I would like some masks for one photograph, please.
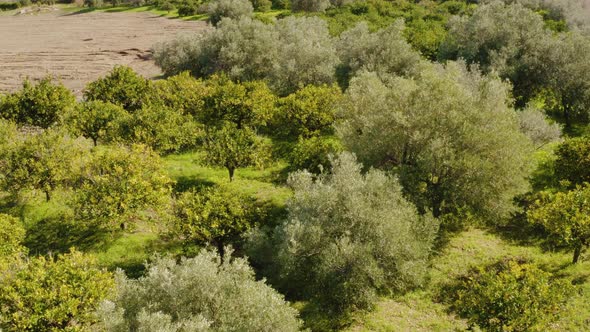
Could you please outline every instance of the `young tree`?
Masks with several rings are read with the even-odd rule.
[[[99,140],[107,142],[115,141],[120,139],[122,135],[121,125],[127,121],[129,114],[121,107],[108,102],[96,101],[91,101],[78,104],[72,111],[68,113],[64,119],[64,123],[71,133],[75,135],[81,135],[92,140],[96,147]]]
[[[342,115],[344,119],[338,126],[338,130],[346,147],[357,154],[366,165],[396,170],[405,191],[421,211],[430,210],[437,217],[447,213],[454,213],[465,208],[479,216],[495,219],[508,215],[514,208],[513,197],[526,191],[528,187],[527,177],[531,169],[529,155],[532,150],[531,142],[520,131],[516,114],[509,104],[509,88],[496,77],[482,75],[475,70],[470,71],[461,63],[450,63],[445,67],[433,65],[423,71],[418,79],[396,78],[386,85],[374,74],[365,74],[353,79],[343,104]]]
[[[122,107],[127,111],[132,113],[141,108],[144,102],[148,97],[151,92],[151,86],[150,81],[134,72],[131,68],[124,66],[117,66],[106,76],[98,79],[88,84],[84,92],[84,98],[88,101],[99,101],[108,102]]]
[[[249,128],[238,129],[233,123],[226,123],[220,128],[212,131],[208,133],[205,144],[205,162],[211,165],[224,167],[228,170],[230,181],[233,181],[235,170],[240,167],[255,166],[260,166],[264,164],[269,155],[268,147],[263,140],[259,137]]]
[[[182,237],[186,241],[194,242],[199,245],[208,244],[214,245],[223,259],[224,255],[224,248],[232,242],[240,239],[241,235],[247,231],[257,223],[254,219],[254,201],[235,193],[218,187],[219,188],[206,188],[199,191],[186,191],[176,201],[174,208],[175,220],[173,226],[174,232]]]
[[[559,242],[573,249],[574,251],[572,263],[577,263],[583,248],[590,244],[590,186],[586,184],[567,192],[560,192],[555,194],[543,193],[542,197],[536,201],[532,207],[526,214],[531,222],[540,224],[549,232],[556,237]]]
[[[173,110],[182,115],[190,115],[197,119],[200,116],[203,109],[204,102],[204,98],[209,92],[209,88],[203,80],[192,77],[187,70],[177,75],[169,77],[164,80],[158,80],[153,83],[153,91],[149,97],[149,102],[150,106],[160,107],[165,107]]]
[[[286,303],[282,296],[262,281],[256,281],[252,270],[245,259],[222,259],[217,253],[203,251],[194,258],[184,258],[177,264],[174,258],[157,258],[147,266],[146,275],[136,280],[126,278],[121,272],[118,277],[118,289],[117,296],[113,302],[104,302],[99,313],[102,328],[107,331],[117,332],[138,331],[167,331],[171,332],[192,331],[249,331],[272,332],[276,331],[291,332],[301,330],[301,322],[297,317],[297,311]],[[226,254],[231,257],[231,251]]]
[[[134,222],[142,218],[141,213],[148,210],[158,214],[165,207],[169,199],[171,181],[165,174],[159,157],[145,146],[139,145],[134,145],[130,148],[122,147],[112,147],[95,150],[89,161],[83,168],[78,187],[75,192],[75,198],[72,203],[76,215],[79,220],[96,224],[114,229],[119,225],[121,229],[126,230],[128,222]]]
[[[47,130],[38,134],[32,134],[21,142],[6,150],[4,162],[0,163],[2,169],[3,177],[1,177],[3,188],[13,194],[17,194],[27,189],[40,190],[45,193],[46,201],[50,200],[52,191],[58,187],[65,184],[73,178],[75,160],[81,155],[84,147],[59,130]]]
[[[94,313],[99,303],[113,292],[114,281],[111,273],[97,267],[96,260],[79,252],[74,251],[57,257],[35,257],[14,266],[15,270],[9,271],[0,271],[0,328],[8,332],[25,331],[79,331],[87,329],[96,322]]]
[[[306,297],[318,301],[326,311],[338,315],[357,309],[371,308],[378,295],[405,291],[424,282],[426,274],[430,250],[438,228],[436,220],[427,216],[419,216],[414,206],[404,199],[397,180],[389,177],[380,171],[370,170],[365,176],[361,172],[361,166],[353,155],[345,153],[333,162],[332,174],[321,175],[316,179],[308,172],[297,172],[290,176],[289,183],[294,190],[294,195],[287,205],[289,215],[287,220],[275,230],[272,242],[277,244],[274,250],[281,278],[280,283],[287,292],[299,297]],[[258,244],[267,243],[267,239]]]
[[[22,125],[29,125],[47,128],[56,123],[62,115],[75,105],[75,98],[71,91],[69,90],[60,83],[54,84],[52,77],[47,76],[34,85],[28,79],[24,81],[22,90],[7,96],[0,100],[0,117],[14,121]]]

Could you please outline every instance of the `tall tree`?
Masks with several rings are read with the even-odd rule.
[[[337,126],[344,145],[357,154],[360,160],[368,165],[396,171],[406,192],[421,210],[431,210],[435,216],[466,210],[483,217],[500,218],[513,210],[512,198],[516,195],[522,193],[528,188],[527,176],[530,170],[529,154],[532,149],[529,139],[520,132],[518,119],[515,112],[509,105],[509,88],[497,78],[483,75],[475,70],[470,71],[462,63],[450,63],[445,67],[434,65],[423,71],[417,79],[396,78],[385,85],[375,74],[366,74],[353,79],[346,95],[341,115],[345,119]]]

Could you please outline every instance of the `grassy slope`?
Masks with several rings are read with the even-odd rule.
[[[455,277],[467,272],[469,266],[489,263],[506,256],[518,256],[530,258],[539,264],[543,268],[554,273],[561,278],[567,278],[577,283],[578,294],[570,299],[559,318],[547,331],[590,331],[590,264],[589,257],[579,265],[571,266],[571,252],[543,252],[538,245],[521,245],[513,241],[503,239],[501,235],[490,233],[480,229],[470,229],[458,235],[451,240],[439,256],[434,259],[431,274],[431,284],[427,289],[413,292],[395,299],[382,299],[374,312],[357,316],[354,324],[346,330],[350,332],[369,331],[446,331],[465,330],[467,326],[465,322],[447,311],[445,305],[436,301],[440,287]]]

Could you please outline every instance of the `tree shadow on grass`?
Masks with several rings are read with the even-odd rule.
[[[193,176],[182,176],[177,178],[175,184],[173,188],[174,192],[179,193],[187,191],[193,188],[213,187],[216,183],[205,179]]]
[[[32,254],[36,254],[61,253],[68,252],[70,248],[74,247],[82,251],[86,251],[104,244],[113,239],[113,234],[99,227],[77,222],[66,217],[55,216],[43,219],[28,229],[27,228],[24,244],[29,249]]]

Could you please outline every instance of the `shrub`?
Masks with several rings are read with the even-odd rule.
[[[47,128],[56,123],[62,115],[75,105],[75,97],[67,88],[60,83],[54,84],[51,77],[47,76],[34,85],[28,80],[24,81],[22,90],[6,97],[0,100],[0,117],[11,120],[23,125],[29,125]]]
[[[208,4],[208,8],[209,20],[213,25],[217,25],[221,20],[222,18],[237,19],[243,16],[249,17],[252,16],[254,9],[252,3],[248,0],[214,0]]]
[[[108,102],[122,107],[129,112],[133,112],[142,108],[143,103],[148,97],[151,91],[151,86],[150,82],[133,71],[131,68],[123,66],[116,66],[108,75],[88,84],[84,92],[84,96],[87,101],[99,101]]]
[[[87,329],[96,321],[94,313],[101,301],[111,294],[114,284],[111,273],[98,268],[94,259],[79,252],[73,251],[56,258],[35,257],[12,267],[15,269],[9,272],[3,271],[0,281],[0,328],[8,332],[17,331],[79,331]]]
[[[331,174],[320,175],[316,180],[309,172],[298,172],[290,175],[289,182],[294,191],[294,197],[287,203],[288,219],[274,230],[272,242],[277,244],[272,250],[280,279],[276,281],[284,290],[296,298],[310,298],[319,303],[324,310],[333,315],[345,314],[356,309],[370,309],[379,295],[405,291],[424,282],[427,269],[429,252],[438,227],[435,220],[426,216],[420,217],[414,207],[403,198],[400,187],[396,180],[379,171],[372,170],[363,176],[360,166],[353,155],[344,153],[333,162]],[[258,249],[269,244],[269,240],[253,232],[251,238],[250,250],[255,258],[264,252]]]
[[[550,123],[543,112],[540,110],[529,106],[523,110],[518,112],[518,114],[520,125],[520,129],[533,143],[536,148],[539,148],[546,144],[559,140],[561,133],[560,125],[554,123]]]
[[[113,302],[104,302],[99,313],[102,327],[107,331],[118,332],[155,330],[160,331],[255,331],[268,332],[281,331],[288,332],[300,330],[301,323],[297,318],[297,312],[286,303],[281,295],[261,281],[256,281],[252,270],[244,259],[232,259],[230,250],[225,259],[212,252],[202,251],[198,256],[189,259],[183,258],[178,265],[175,260],[170,258],[157,258],[148,266],[146,275],[136,280],[127,278],[120,272],[117,281],[118,289],[117,296]]]
[[[317,174],[322,173],[330,164],[330,158],[338,154],[342,149],[338,141],[328,138],[315,136],[310,138],[304,138],[300,137],[292,152],[288,156],[288,160],[292,169],[297,170],[306,170],[312,173]]]
[[[322,134],[331,134],[333,131],[333,125],[338,104],[342,97],[341,91],[337,87],[319,86],[309,85],[284,98],[279,101],[279,108],[274,115],[274,126],[277,128],[275,134],[286,137],[296,137],[300,136],[309,137]]]
[[[590,182],[590,136],[581,136],[583,137],[578,137],[567,139],[558,146],[555,152],[557,158],[554,163],[555,175],[559,180],[565,180],[569,182],[568,186],[571,188],[578,184]]]
[[[6,214],[0,213],[0,261],[7,257],[15,256],[20,253],[26,253],[26,248],[22,244],[25,237],[25,230],[18,219]],[[0,271],[2,268],[0,265]]]
[[[191,0],[187,1],[183,1],[178,7],[178,15],[182,17],[191,16],[195,15],[199,13],[200,2],[195,0]]]
[[[564,281],[554,280],[551,274],[543,271],[533,264],[519,259],[510,258],[486,267],[473,268],[469,274],[463,277],[453,286],[450,298],[452,308],[461,316],[466,318],[471,325],[477,325],[487,331],[544,331],[547,323],[556,318],[559,309],[571,291],[571,285]]]

